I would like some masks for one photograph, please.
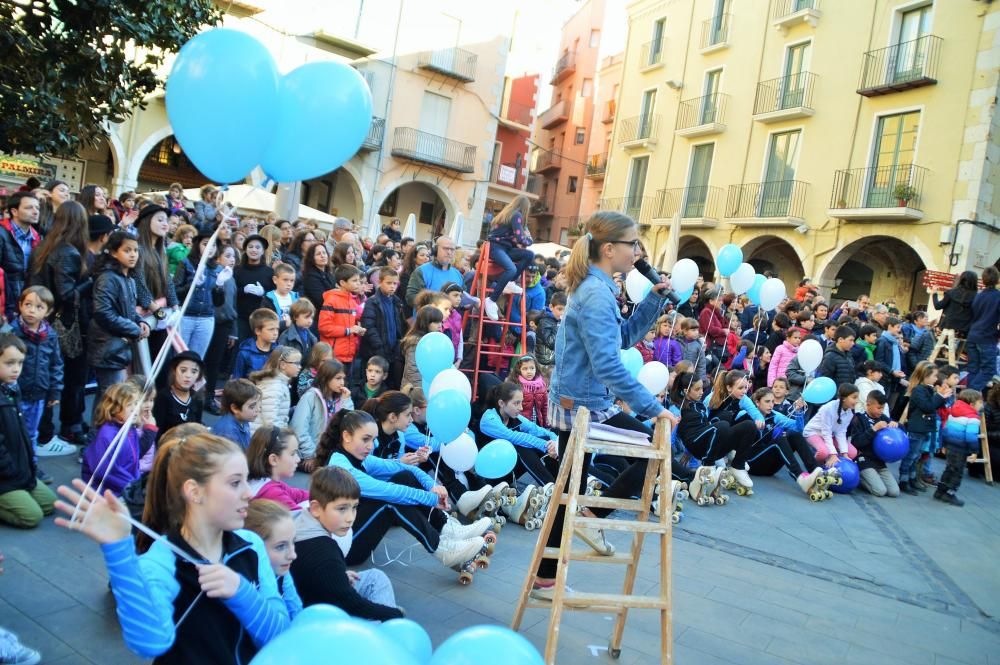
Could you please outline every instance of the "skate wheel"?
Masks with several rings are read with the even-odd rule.
[[[675,510],[679,512],[683,512],[683,508],[684,504],[683,503],[679,501],[675,506]]]
[[[719,497],[718,501],[719,505],[723,505],[727,504],[729,500],[729,496],[721,496],[723,497]]]
[[[488,545],[497,543],[497,538],[495,533],[491,531],[487,531],[483,536],[484,540]]]
[[[720,501],[714,497],[709,497],[708,496],[707,501],[709,505],[713,505]]]
[[[834,495],[832,491],[827,490],[825,493],[825,498],[828,499],[832,499]]]
[[[681,518],[680,514],[678,513],[674,513],[671,518],[671,522],[674,524],[678,524],[680,522]]]
[[[839,485],[838,486],[843,484],[843,480],[841,477],[837,477],[834,483],[831,483],[837,485]]]
[[[818,492],[811,492],[809,495],[810,500],[814,502],[820,501],[825,498],[825,494]]]
[[[697,500],[697,505],[699,506],[703,506],[708,505],[708,503],[707,499],[703,497],[699,497]]]
[[[679,501],[686,500],[689,496],[689,494],[687,490],[682,490],[677,493],[677,498]]]
[[[473,574],[468,572],[463,571],[459,575],[459,582],[461,586],[466,586],[472,583]]]
[[[492,501],[494,500],[488,500],[483,503],[481,508],[481,512],[487,513],[491,513],[497,510],[497,504]]]
[[[506,524],[507,520],[504,516],[499,515],[495,518],[501,526]]]
[[[484,556],[480,555],[475,561],[475,565],[480,569],[484,570],[488,568],[490,564],[490,560],[488,556]]]
[[[535,530],[537,527],[535,520],[531,519],[530,519],[525,522],[524,526],[526,530],[531,531]]]
[[[542,502],[541,498],[537,496],[533,495],[528,501],[528,505],[531,509],[536,510],[541,506]]]

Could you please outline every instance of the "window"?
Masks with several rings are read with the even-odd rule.
[[[585,128],[576,128],[575,143],[577,145],[581,145],[585,143]]]
[[[665,25],[665,18],[660,18],[654,22],[652,32],[652,38],[650,43],[647,61],[645,65],[652,65],[660,62],[662,51],[663,36]]]
[[[589,46],[592,48],[596,48],[599,46],[600,38],[600,30],[595,29],[590,31]]]
[[[901,114],[879,117],[872,163],[873,166],[867,193],[867,207],[895,207],[897,199],[894,193],[896,186],[909,186],[919,128],[920,112],[912,112]]]
[[[786,51],[785,69],[779,98],[780,110],[803,105],[811,43],[807,42],[789,47]]]
[[[930,4],[919,8],[901,13],[899,31],[897,37],[897,46],[890,58],[890,66],[889,79],[894,82],[901,82],[921,77],[927,60],[930,40],[920,39],[929,34],[932,14]]]
[[[591,97],[593,93],[593,79],[584,79],[581,90],[581,97]]]
[[[569,176],[567,186],[567,193],[573,193],[577,192],[578,182],[578,176]]]
[[[651,89],[643,92],[639,122],[635,139],[645,139],[650,137],[655,109],[656,97],[656,89]]]
[[[761,186],[758,214],[759,217],[777,217],[787,215],[792,191],[794,184],[798,150],[801,131],[777,133],[770,136],[770,141],[765,172],[765,181]]]
[[[696,218],[705,216],[705,212],[709,179],[714,152],[714,144],[706,144],[693,147],[685,197],[683,213],[683,218]]]
[[[719,112],[719,105],[718,94],[721,80],[722,70],[719,69],[706,72],[704,86],[704,95],[702,99],[702,106],[700,112],[700,124],[708,124],[722,121],[718,118]]]
[[[627,193],[626,199],[624,207],[624,212],[633,218],[638,219],[644,194],[645,182],[648,166],[649,156],[645,156],[632,159],[630,166],[628,184],[626,189]]]

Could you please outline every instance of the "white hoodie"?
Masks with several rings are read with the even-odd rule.
[[[840,399],[835,399],[822,406],[816,414],[806,425],[803,431],[803,436],[807,439],[812,436],[821,436],[826,444],[829,454],[846,454],[848,450],[847,432],[855,413],[851,410],[840,410]]]

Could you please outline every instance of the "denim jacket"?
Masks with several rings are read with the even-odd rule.
[[[629,373],[620,360],[620,350],[630,348],[643,338],[662,311],[668,299],[651,290],[627,320],[623,319],[616,299],[619,290],[611,278],[598,268],[590,266],[588,275],[569,298],[563,321],[557,330],[555,350],[555,365],[550,388],[550,401],[571,408],[583,406],[591,410],[605,410],[611,407],[615,398],[621,399],[631,407],[639,419],[659,416],[664,406]],[[676,303],[676,296],[671,292],[667,296]]]

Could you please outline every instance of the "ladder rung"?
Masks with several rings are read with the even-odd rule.
[[[593,452],[628,457],[666,460],[671,451],[658,450],[650,445],[616,443],[589,439],[584,443],[584,447],[587,452]]]
[[[576,517],[574,521],[574,526],[579,527],[623,531],[666,534],[670,528],[671,524],[669,520],[664,525],[659,522],[624,520],[620,520],[605,518],[596,518]]]
[[[589,549],[585,550],[582,549],[570,551],[569,559],[575,561],[580,561],[596,563],[607,563],[612,564],[627,565],[632,563],[632,557],[628,555],[603,556]],[[560,548],[550,547],[546,547],[543,553],[543,557],[549,559],[557,559],[561,558],[561,552]]]
[[[565,607],[576,609],[607,608],[617,611],[624,607],[647,609],[667,609],[669,601],[661,597],[599,593],[574,592],[564,596],[563,603]]]
[[[577,495],[577,505],[583,507],[593,507],[626,510],[631,511],[638,512],[643,509],[643,504],[641,500],[619,498],[602,496],[588,495]],[[564,493],[562,496],[561,503],[567,506],[569,501],[569,495]]]

